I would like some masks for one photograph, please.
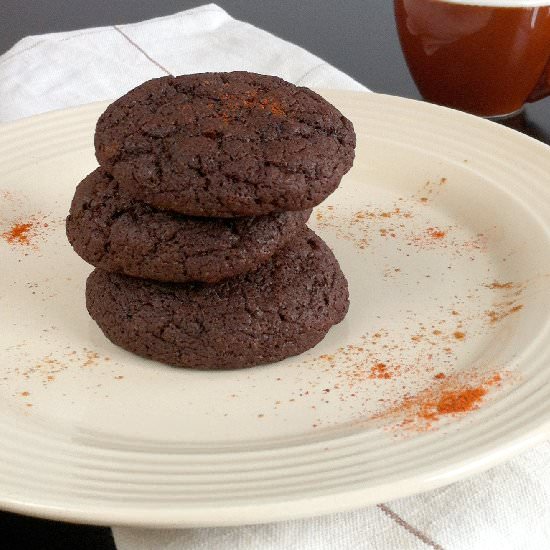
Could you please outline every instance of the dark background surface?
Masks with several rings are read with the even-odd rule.
[[[394,27],[392,5],[391,0],[218,0],[217,4],[234,17],[251,23],[306,48],[375,90],[400,90],[409,97],[417,97],[415,85],[410,78],[403,79],[403,74],[408,74],[401,54]],[[27,0],[0,0],[0,51],[4,51],[25,35],[72,30],[85,27],[128,23],[170,14],[207,3],[195,0],[49,0],[45,1]]]
[[[391,0],[347,0],[343,2],[326,0],[217,0],[218,4],[228,11],[233,17],[247,21],[302,46],[331,63],[374,91],[420,99],[402,56],[394,25]],[[4,52],[20,39],[28,35],[71,30],[87,27],[129,23],[153,17],[167,15],[206,3],[192,0],[71,0],[0,0],[0,52]],[[100,550],[115,548],[109,530],[33,519],[0,511],[0,546],[9,549],[27,549]],[[528,106],[523,117],[516,118],[506,124],[550,144],[550,97],[540,102]]]
[[[389,0],[248,0],[216,0],[218,4],[233,16],[258,26],[305,48],[331,63],[375,91],[417,99],[421,99],[409,74],[400,49],[393,18],[393,2]],[[199,0],[46,0],[0,0],[0,52],[4,51],[26,35],[79,29],[87,27],[129,23],[165,15],[207,3]],[[550,142],[550,98],[527,107],[525,119],[515,121],[516,126],[524,127],[525,132]]]

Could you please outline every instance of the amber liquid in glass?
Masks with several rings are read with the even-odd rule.
[[[550,7],[526,8],[487,7],[453,4],[440,0],[395,0],[395,14],[400,41],[408,66],[422,96],[428,101],[462,110],[482,116],[501,116],[519,111],[535,87],[550,57]]]

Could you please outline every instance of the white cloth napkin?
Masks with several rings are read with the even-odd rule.
[[[211,4],[169,16],[135,24],[90,29],[25,38],[0,57],[0,121],[6,121],[40,112],[119,96],[146,79],[169,74],[240,69],[278,75],[292,82],[312,87],[366,90],[363,86],[314,55],[253,26],[233,19],[216,5]],[[118,550],[365,550],[451,549],[456,550],[550,550],[550,441],[516,458],[483,474],[435,491],[351,512],[310,519],[254,526],[173,530],[113,528]]]
[[[299,47],[276,37],[251,25],[234,19],[216,5],[210,4],[169,16],[133,24],[96,28],[37,36],[26,37],[0,57],[0,122],[55,109],[118,97],[145,80],[166,75],[213,71],[245,70],[277,75],[291,82],[306,86],[339,89],[365,90],[364,86],[322,60]]]

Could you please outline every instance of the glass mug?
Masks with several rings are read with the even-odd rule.
[[[492,0],[394,0],[395,17],[402,49],[410,71],[423,98],[430,102],[458,109],[484,117],[505,117],[517,114],[526,102],[535,101],[550,94],[550,1]]]

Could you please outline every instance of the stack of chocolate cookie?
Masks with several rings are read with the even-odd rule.
[[[280,360],[302,352],[319,343],[331,326],[343,320],[348,308],[347,283],[334,256],[324,242],[305,226],[312,208],[334,191],[354,160],[355,136],[351,122],[317,94],[274,77],[241,72],[166,77],[145,82],[109,106],[97,123],[95,138],[96,153],[100,166],[78,185],[67,221],[67,236],[78,255],[96,267],[88,279],[86,293],[88,312],[111,341],[139,355],[184,368],[223,369],[246,367]]]

